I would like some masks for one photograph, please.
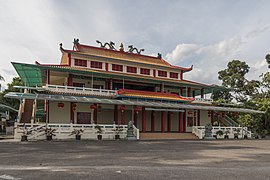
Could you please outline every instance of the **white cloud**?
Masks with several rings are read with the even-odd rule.
[[[226,67],[228,62],[234,59],[238,59],[246,62],[251,68],[248,78],[253,79],[257,79],[262,72],[266,72],[267,68],[265,60],[256,55],[254,59],[249,59],[249,55],[252,53],[245,50],[246,47],[254,46],[254,39],[258,38],[261,34],[266,32],[269,28],[267,26],[260,29],[256,29],[246,35],[241,36],[237,36],[223,40],[217,43],[213,44],[206,45],[198,44],[179,44],[172,52],[167,54],[166,57],[168,61],[174,64],[181,66],[186,66],[188,67],[193,64],[195,68],[190,72],[185,74],[185,78],[200,82],[220,84],[220,82],[218,79],[218,72]],[[254,52],[252,55],[254,56]]]

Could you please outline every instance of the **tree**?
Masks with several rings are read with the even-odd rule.
[[[267,54],[265,57],[266,60],[268,64],[268,68],[270,68],[270,54]]]
[[[8,93],[9,92],[16,92],[20,91],[12,86],[23,86],[23,82],[22,82],[21,78],[17,77],[14,77],[12,82],[10,83],[8,83],[8,88],[4,90],[4,91],[0,93],[0,103],[10,106],[16,109],[19,109],[19,102],[20,104],[19,100],[15,99],[8,98],[4,98],[4,95]]]
[[[232,60],[232,61],[228,63],[227,68],[218,72],[218,78],[222,81],[222,85],[230,89],[230,96],[232,97],[238,102],[244,103],[248,100],[249,96],[255,92],[259,86],[259,82],[254,80],[250,81],[247,80],[245,76],[249,71],[250,67],[246,64],[246,62],[238,60]]]
[[[270,126],[269,122],[270,118],[270,72],[263,73],[260,77],[260,80],[247,80],[246,75],[249,71],[249,66],[244,62],[238,60],[234,60],[229,62],[226,69],[222,70],[218,72],[219,76],[218,77],[222,82],[223,85],[229,89],[219,93],[213,94],[217,96],[215,100],[218,99],[217,97],[226,98],[228,101],[234,99],[233,101],[241,105],[246,108],[254,109],[259,110],[265,112],[265,114],[255,114],[253,115],[243,114],[238,118],[238,122],[244,126],[249,126],[253,128],[253,130],[260,134],[267,131],[267,129],[269,133]],[[270,63],[270,55],[266,57],[269,59],[268,63]]]

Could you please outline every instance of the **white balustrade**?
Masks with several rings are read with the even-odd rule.
[[[213,126],[212,129],[212,134],[213,136],[217,136],[218,139],[225,138],[223,137],[227,134],[229,139],[233,139],[235,135],[236,134],[237,134],[239,139],[241,139],[247,136],[247,138],[252,138],[252,134],[250,130],[249,132],[247,129],[247,127],[229,127]],[[196,135],[199,139],[203,139],[205,134],[205,126],[193,126],[192,133]],[[223,135],[222,136],[218,136],[217,133],[218,131],[222,131],[223,133]]]
[[[212,104],[213,100],[214,99],[197,98],[195,98],[194,101],[191,102],[199,103]]]
[[[53,124],[49,123],[46,128],[50,128],[55,131],[52,133],[56,135],[52,138],[54,139],[75,139],[75,134],[71,134],[75,130],[83,130],[83,134],[82,132],[81,137],[83,139],[97,139],[97,135],[98,135],[97,131],[94,127],[98,124]],[[15,128],[14,138],[16,139],[20,139],[22,134],[24,133],[26,129],[32,133],[28,135],[28,139],[31,140],[46,139],[45,132],[46,124],[16,123]],[[99,124],[97,125],[101,127],[102,131],[101,136],[102,134],[102,139],[110,139],[110,140],[114,139],[116,134],[120,134],[120,139],[125,139],[127,135],[127,125],[117,125],[113,124],[109,125]],[[136,139],[139,139],[139,129],[137,129],[134,125],[134,134],[136,137]],[[117,132],[116,131],[116,127],[117,127],[123,130]]]
[[[67,86],[54,85],[46,84],[47,85],[43,87],[44,89],[52,92],[65,93],[85,94],[86,94],[98,96],[116,96],[117,94],[115,90],[98,89],[92,88],[79,87]]]

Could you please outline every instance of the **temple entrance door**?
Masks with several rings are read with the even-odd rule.
[[[77,112],[77,124],[91,124],[91,113],[89,112]]]
[[[195,110],[189,110],[187,111],[186,122],[186,132],[192,132],[193,125],[194,126],[198,125],[197,124],[197,111]]]

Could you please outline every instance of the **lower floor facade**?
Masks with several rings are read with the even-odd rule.
[[[178,133],[192,132],[192,126],[203,126],[212,122],[211,114],[208,110],[174,109],[151,108],[145,107],[139,107],[118,105],[108,104],[97,104],[81,103],[63,102],[49,101],[47,106],[48,110],[47,111],[48,117],[46,117],[48,123],[61,123],[65,124],[69,123],[78,124],[106,124],[127,125],[130,121],[142,132],[180,132]]]

